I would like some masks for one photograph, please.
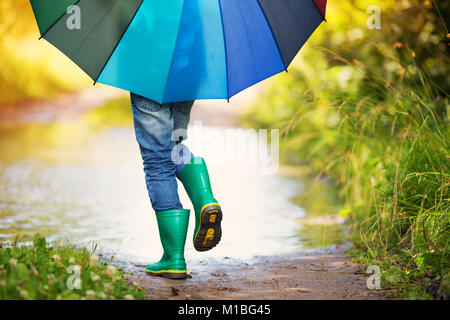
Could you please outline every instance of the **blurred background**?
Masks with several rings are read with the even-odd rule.
[[[334,245],[351,239],[356,246],[350,252],[357,261],[383,266],[385,287],[395,287],[409,297],[444,297],[449,289],[450,205],[449,103],[449,2],[442,0],[350,0],[328,2],[327,23],[322,24],[295,60],[288,73],[276,76],[233,99],[232,103],[202,102],[193,118],[203,119],[205,114],[231,118],[225,121],[209,123],[209,130],[221,130],[220,127],[279,128],[282,133],[281,143],[282,175],[261,180],[256,169],[242,168],[225,177],[233,169],[215,166],[217,191],[229,208],[236,209],[240,201],[229,192],[228,182],[252,171],[247,180],[259,183],[234,187],[252,191],[255,199],[273,199],[263,203],[249,218],[258,217],[261,209],[266,219],[256,231],[249,250],[263,255],[266,247],[276,252],[286,240],[291,248],[307,248]],[[113,202],[122,190],[140,190],[133,195],[133,218],[129,228],[120,229],[124,238],[130,237],[121,248],[125,251],[146,237],[146,229],[138,226],[140,219],[147,221],[145,226],[156,232],[152,224],[140,169],[139,156],[132,135],[128,98],[122,92],[99,85],[92,89],[92,81],[70,61],[40,37],[28,0],[1,0],[0,8],[0,236],[6,240],[20,232],[26,242],[37,229],[47,236],[70,238],[85,231],[83,240],[92,239],[118,247],[116,228],[129,208],[129,201]],[[369,29],[366,24],[371,15],[366,9],[374,5],[380,8],[382,29]],[[100,233],[93,226],[112,213],[118,223],[107,225],[113,231]],[[140,260],[154,256],[144,246],[133,252]],[[219,256],[223,258],[236,245],[230,237]],[[266,239],[268,225],[276,225],[278,231],[271,241]],[[140,230],[141,236],[130,235],[131,230]],[[249,257],[247,251],[237,257]],[[230,222],[229,229],[239,228]]]
[[[30,3],[26,0],[6,1],[0,3],[0,16],[1,20],[0,27],[0,104],[13,104],[32,99],[48,99],[64,92],[76,90],[88,85],[92,85],[92,81],[72,63],[52,46],[44,40],[37,41],[40,36]]]

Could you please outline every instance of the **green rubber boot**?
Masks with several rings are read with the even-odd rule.
[[[187,234],[190,210],[178,209],[180,210],[169,210],[156,212],[157,219],[161,242],[164,250],[164,254],[159,262],[147,265],[146,272],[151,275],[160,276],[170,279],[185,279],[187,274],[186,265],[184,254],[184,250]]]
[[[195,216],[196,220],[193,240],[196,251],[206,251],[211,249],[217,245],[221,239],[222,233],[221,227],[222,215],[222,211],[220,206],[212,193],[209,175],[204,159],[199,157],[195,157],[183,169],[179,177],[185,188],[193,204],[195,211]]]

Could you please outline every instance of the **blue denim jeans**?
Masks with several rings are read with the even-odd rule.
[[[179,198],[177,180],[176,180],[184,166],[193,156],[187,147],[181,143],[187,138],[186,130],[190,119],[190,114],[194,101],[178,102],[174,103],[162,104],[163,105],[138,95],[131,93],[131,103],[136,137],[139,145],[143,161],[147,187],[152,206],[155,211],[159,211],[177,209],[183,208]]]

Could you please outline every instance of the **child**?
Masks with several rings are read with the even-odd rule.
[[[217,200],[213,196],[206,164],[203,158],[193,156],[188,149],[181,141],[187,137],[185,133],[190,119],[190,114],[194,101],[179,102],[164,104],[160,104],[138,95],[131,93],[131,101],[135,132],[143,160],[147,187],[152,206],[156,213],[161,242],[164,250],[164,254],[159,262],[147,266],[147,273],[171,279],[185,279],[187,274],[184,252],[190,210],[184,209],[179,199],[176,177],[181,181],[194,207],[196,220],[193,240],[195,249],[199,251],[208,251],[217,245],[221,238],[221,228],[222,212]]]

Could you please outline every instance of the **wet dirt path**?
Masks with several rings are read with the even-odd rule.
[[[377,292],[368,290],[366,285],[367,277],[358,267],[347,258],[344,251],[322,255],[293,254],[258,258],[256,262],[249,265],[243,263],[239,265],[229,266],[212,265],[203,267],[197,271],[194,266],[188,273],[189,277],[185,280],[169,280],[147,275],[142,271],[135,272],[130,281],[136,282],[147,291],[146,298],[153,300],[167,299],[174,300],[294,300],[372,300],[384,298]]]

